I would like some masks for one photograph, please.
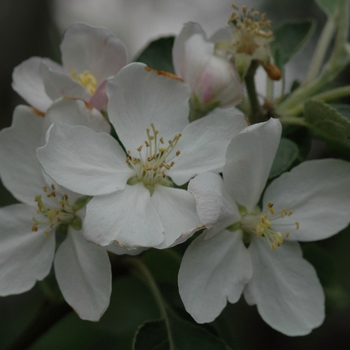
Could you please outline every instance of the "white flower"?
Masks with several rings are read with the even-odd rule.
[[[232,54],[241,79],[244,78],[252,60],[259,60],[269,77],[274,80],[279,80],[281,77],[281,73],[277,66],[274,65],[274,62],[269,45],[274,39],[273,33],[270,29],[271,22],[266,20],[266,15],[262,14],[259,19],[259,12],[252,9],[248,10],[246,6],[242,6],[242,14],[237,13],[239,9],[236,5],[232,5],[234,10],[228,22],[231,26],[231,37],[228,41],[225,37],[222,41],[217,43],[217,47]]]
[[[52,122],[84,125],[98,131],[109,132],[110,126],[98,111],[86,107],[84,101],[60,100],[51,105],[45,117],[39,115],[30,107],[20,106],[15,109],[12,127],[0,131],[0,170],[3,183],[14,196],[25,204],[16,204],[0,209],[0,295],[18,294],[31,289],[37,280],[42,280],[50,271],[53,259],[55,254],[54,268],[57,280],[64,297],[81,318],[94,321],[98,320],[108,306],[111,290],[111,273],[109,260],[106,250],[86,241],[82,233],[82,224],[85,214],[85,207],[88,197],[76,194],[60,186],[44,174],[36,157],[36,148],[45,144],[45,132]],[[66,238],[55,253],[55,234],[57,230]]]
[[[191,86],[192,92],[191,103],[198,108],[205,109],[212,109],[218,106],[225,107],[237,105],[241,100],[243,96],[243,86],[233,63],[225,52],[216,49],[215,43],[220,40],[230,40],[230,33],[224,30],[220,30],[209,39],[199,24],[190,22],[184,25],[182,30],[175,40],[173,48],[173,60],[175,73]]]
[[[127,62],[127,54],[124,44],[107,29],[93,27],[83,24],[74,24],[66,31],[60,48],[62,55],[63,67],[47,58],[32,57],[16,67],[13,73],[13,89],[31,105],[37,109],[45,112],[54,100],[64,96],[81,99],[89,103],[99,110],[106,108],[107,98],[105,91],[107,80],[115,75]]]
[[[314,269],[302,256],[302,251],[297,241],[312,241],[326,238],[338,232],[347,226],[349,221],[350,194],[350,164],[340,160],[328,159],[305,162],[272,182],[264,192],[261,210],[257,204],[264,188],[279,142],[281,130],[279,121],[270,118],[270,121],[248,127],[235,137],[228,147],[226,164],[223,170],[223,180],[219,175],[210,173],[200,174],[190,182],[189,189],[196,199],[198,215],[208,230],[192,242],[184,255],[179,274],[179,284],[180,294],[187,311],[200,323],[213,321],[220,313],[228,301],[232,303],[237,302],[243,290],[246,301],[250,304],[256,304],[261,317],[273,328],[285,334],[293,336],[307,334],[322,323],[324,318],[324,294]]]
[[[126,154],[115,139],[104,133],[97,133],[81,126],[55,125],[51,129],[47,145],[37,150],[38,157],[46,172],[62,185],[78,193],[95,196],[88,204],[86,218],[84,222],[84,234],[88,240],[104,246],[116,241],[123,246],[134,247],[156,247],[163,248],[185,239],[201,226],[196,210],[194,197],[184,189],[173,188],[173,184],[183,185],[195,175],[205,171],[221,171],[224,163],[226,147],[234,135],[247,126],[244,116],[235,110],[218,110],[207,117],[190,124],[188,122],[188,108],[189,90],[187,84],[151,70],[143,64],[135,63],[124,68],[108,84],[107,91],[109,98],[108,110],[109,118],[128,154]]]

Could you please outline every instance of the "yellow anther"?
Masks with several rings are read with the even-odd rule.
[[[294,211],[290,210],[287,215],[290,216],[294,213],[292,212]]]
[[[165,152],[168,150],[165,148],[160,147],[159,150],[159,152]]]
[[[242,6],[242,10],[243,14],[246,14],[247,12],[247,6]]]
[[[237,11],[239,10],[239,6],[237,6],[237,5],[233,3],[231,6],[233,6],[231,7]]]
[[[147,142],[149,141],[145,141],[146,148],[147,147],[149,147],[151,145]]]
[[[48,239],[50,235],[49,231],[45,231],[45,235]]]
[[[168,170],[171,168],[168,164],[164,163],[164,167]]]
[[[163,145],[164,144],[164,140],[163,137],[160,137],[160,141]]]
[[[162,172],[162,176],[164,179],[166,175],[164,171]]]
[[[289,238],[290,234],[290,232],[286,232],[286,238]]]
[[[300,227],[300,226],[299,222],[295,222],[296,228],[298,231]]]
[[[141,152],[143,148],[143,145],[140,145],[137,149],[138,152]]]
[[[182,153],[178,150],[175,155],[178,157],[178,156]]]
[[[44,186],[43,188],[44,192],[47,192],[48,190],[47,186]]]
[[[154,136],[151,135],[149,136],[150,140],[154,140]]]

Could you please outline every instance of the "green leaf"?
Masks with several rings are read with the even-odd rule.
[[[350,105],[342,104],[331,104],[330,106],[337,110],[338,112],[339,113],[350,121]]]
[[[350,303],[350,296],[340,282],[338,276],[334,259],[331,256],[328,252],[315,243],[303,244],[303,256],[313,265],[317,272],[318,277],[324,289],[326,300],[326,306],[328,311],[333,311],[347,307]]]
[[[298,52],[310,37],[314,31],[315,27],[315,21],[311,20],[304,20],[302,21],[294,22],[290,22],[283,24],[274,30],[275,40],[271,44],[272,53],[274,57],[276,63],[281,70],[284,64],[286,64],[295,53]]]
[[[350,156],[350,120],[342,115],[334,108],[321,101],[311,100],[305,103],[305,120],[314,132],[316,136],[324,140],[330,148],[349,158]]]
[[[174,41],[174,36],[162,38],[151,42],[140,54],[135,61],[138,62],[142,62],[154,69],[159,70],[166,71],[174,74],[174,70],[172,60],[172,49]]]
[[[286,138],[282,137],[272,166],[270,171],[269,178],[270,179],[274,178],[278,176],[289,169],[290,169],[294,162],[298,159],[299,155],[299,149],[297,145],[292,141]]]
[[[315,0],[315,1],[320,8],[328,15],[326,16],[331,16],[335,13],[338,6],[339,6],[340,2],[339,0]]]
[[[170,329],[172,336],[172,348],[170,345],[166,325],[164,320],[146,322],[138,331],[135,337],[133,350],[206,350],[229,350],[231,349],[222,341],[202,326],[196,325],[181,319],[168,310],[167,314],[169,318]]]

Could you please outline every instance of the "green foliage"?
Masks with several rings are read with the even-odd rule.
[[[323,102],[314,100],[311,100],[305,103],[305,120],[314,132],[316,136],[324,140],[331,149],[338,152],[346,157],[350,157],[350,120],[338,112],[338,110]],[[343,114],[346,108],[342,108]]]
[[[294,162],[298,159],[299,155],[299,149],[297,145],[292,141],[286,138],[282,137],[280,143],[280,144],[275,157],[274,162],[270,170],[269,179],[273,179],[291,168]]]
[[[285,23],[275,29],[274,28],[274,32],[275,40],[271,44],[271,48],[273,56],[275,60],[276,65],[281,69],[291,58],[296,52],[298,52],[310,37],[314,31],[315,27],[315,21],[311,20],[304,20],[302,21]]]
[[[222,341],[202,326],[196,325],[181,319],[168,310],[167,313],[168,314],[170,330],[172,339],[169,339],[165,320],[151,321],[146,322],[138,331],[135,337],[134,346],[133,350],[215,350],[229,350],[231,349]]]
[[[161,38],[151,42],[141,53],[135,60],[135,62],[142,62],[154,69],[170,72],[170,73],[174,74],[174,70],[172,60],[172,49],[174,41],[174,37],[172,36]]]
[[[341,1],[337,0],[315,0],[315,1],[320,8],[328,15],[326,16],[331,16],[335,14],[336,10],[339,6]]]

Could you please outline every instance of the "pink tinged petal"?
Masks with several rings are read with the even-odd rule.
[[[290,231],[289,239],[301,241],[309,241],[327,238],[343,229],[349,224],[350,202],[350,166],[349,162],[333,159],[324,159],[322,160],[314,160],[305,162],[299,165],[272,182],[264,194],[264,208],[270,200],[274,205],[275,211],[286,209],[293,212],[291,216],[273,220],[271,228],[283,232]],[[280,224],[291,224],[287,226],[280,226]],[[295,225],[296,221],[300,225]]]
[[[44,112],[45,112],[52,102],[51,98],[46,94],[42,77],[41,76],[40,69],[43,59],[38,57],[33,57],[23,62],[15,68],[12,77],[13,80],[12,84],[12,88],[25,100],[31,105],[35,108]],[[50,61],[47,58],[46,61]]]
[[[159,130],[159,137],[163,137],[164,141],[172,140],[176,134],[180,133],[188,123],[188,116],[189,112],[188,101],[190,94],[189,87],[181,81],[159,74],[155,71],[149,70],[144,64],[138,63],[133,63],[122,69],[118,75],[108,82],[107,87],[107,94],[109,99],[108,108],[108,113],[110,120],[115,127],[119,137],[126,149],[131,151],[131,155],[138,158],[139,154],[137,148],[147,140],[146,128],[150,128],[150,124],[153,123],[156,129]]]
[[[202,224],[200,221],[196,211],[196,207],[195,198],[190,193],[185,190],[167,187],[160,185],[156,185],[152,196],[151,201],[157,212],[164,228],[164,239],[161,244],[156,247],[159,248],[166,248],[173,244],[176,240],[177,244],[184,242],[188,238],[193,235],[194,232],[202,228]]]
[[[229,145],[227,149],[226,158],[226,164],[223,170],[223,175],[226,188],[231,197],[238,203],[242,205],[251,211],[258,202],[267,180],[280,140],[282,128],[279,120],[271,118],[269,121],[252,125],[248,127],[235,137]]]
[[[255,237],[252,241],[248,250],[251,256],[253,267],[253,275],[244,292],[246,300],[251,304],[256,304],[260,315],[272,328],[284,334],[291,336],[297,336],[309,334],[311,330],[319,326],[323,322],[325,315],[325,300],[323,291],[315,270],[312,265],[302,258],[302,252],[298,242],[285,242],[279,247],[272,252],[264,240]]]
[[[182,73],[186,67],[184,67],[185,61],[185,44],[189,38],[196,34],[200,34],[204,38],[206,38],[206,35],[204,31],[198,23],[191,22],[184,24],[184,25],[179,35],[175,39],[172,52],[174,68],[177,75],[183,78]]]
[[[60,72],[54,71],[47,65],[43,63],[40,70],[44,85],[46,94],[53,100],[55,100],[65,96],[66,97],[71,97],[89,101],[91,96],[89,92],[80,84],[72,78],[65,72]]]
[[[15,110],[11,127],[2,130],[0,134],[0,171],[3,183],[7,188],[18,200],[28,204],[34,204],[34,198],[42,189],[45,184],[42,174],[42,169],[35,155],[36,149],[45,143],[45,130],[44,118],[36,114],[32,108],[25,106],[18,106]]]
[[[182,66],[182,70],[180,71],[179,76],[185,80],[191,87],[193,92],[197,94],[200,87],[200,80],[202,75],[214,53],[214,44],[208,41],[199,34],[195,34],[185,42],[184,54]]]
[[[215,53],[214,44],[206,39],[200,34],[195,34],[186,41],[182,69],[180,75],[191,87],[193,92],[202,104],[205,104],[217,101],[224,105],[233,104],[237,104],[241,99],[243,95],[243,87],[235,67],[225,56],[220,56]]]
[[[0,295],[4,296],[12,294],[18,294],[30,290],[35,284],[37,280],[41,280],[49,274],[54,255],[55,245],[55,236],[52,231],[48,238],[44,232],[48,227],[39,227],[37,232],[32,232],[32,227],[33,223],[32,218],[36,212],[35,208],[22,204],[16,204],[0,209]]]
[[[93,96],[90,98],[89,103],[95,108],[99,110],[106,109],[107,107],[108,98],[106,92],[106,86],[108,81],[106,80],[102,82],[96,90]]]
[[[151,247],[160,244],[164,238],[164,228],[156,210],[152,203],[149,191],[140,183],[132,186],[127,185],[123,190],[108,195],[95,197],[88,203],[84,225],[84,234],[88,241],[104,246],[109,245],[112,241],[116,241],[121,245],[129,248],[146,247]]]
[[[219,315],[226,305],[227,301],[234,303],[238,301],[242,293],[244,286],[249,280],[252,274],[252,268],[249,254],[242,241],[242,235],[240,231],[232,232],[224,230],[210,239],[206,240],[203,234],[195,239],[187,249],[183,257],[180,268],[178,278],[180,295],[186,309],[191,315],[197,323],[204,323],[213,321]]]
[[[61,45],[61,49],[63,66],[69,71],[73,70],[80,74],[87,70],[94,75],[99,83],[108,78],[115,75],[121,68],[127,64],[127,55],[125,46],[122,41],[105,28],[93,27],[81,23],[77,23],[69,27],[65,33]]]
[[[93,108],[83,101],[79,100],[63,99],[58,101],[54,102],[47,112],[45,119],[48,124],[54,123],[59,124],[79,125],[86,126],[93,130],[97,132],[102,132],[109,133],[111,128],[108,122],[99,111]]]
[[[92,321],[98,321],[108,307],[111,293],[111,268],[107,252],[104,249],[86,241],[80,232],[71,230],[65,240],[60,246],[57,251],[54,264],[56,278],[63,295],[68,304],[75,310],[81,319]]]
[[[48,143],[37,150],[37,155],[46,173],[61,185],[75,192],[88,195],[94,195],[105,194],[120,190],[124,188],[128,179],[135,173],[128,167],[125,161],[126,157],[124,152],[116,140],[106,133],[97,133],[89,128],[82,126],[58,125],[54,124],[50,131]]]
[[[188,191],[194,195],[196,203],[198,215],[201,221],[209,230],[206,238],[208,238],[223,230],[241,219],[237,205],[230,197],[225,189],[223,180],[220,175],[208,172],[200,174],[190,181],[188,188]]]
[[[139,254],[147,249],[148,248],[141,247],[135,248],[131,248],[123,247],[116,242],[114,242],[109,245],[102,248],[106,249],[109,252],[111,252],[118,255],[129,255],[134,256]]]
[[[187,182],[194,176],[202,172],[211,171],[220,172],[225,164],[225,153],[228,145],[234,136],[248,125],[243,115],[236,108],[222,110],[218,108],[205,117],[191,123],[183,130],[182,135],[174,151],[178,150],[182,153],[174,159],[175,164],[167,173],[177,185],[181,185]]]

